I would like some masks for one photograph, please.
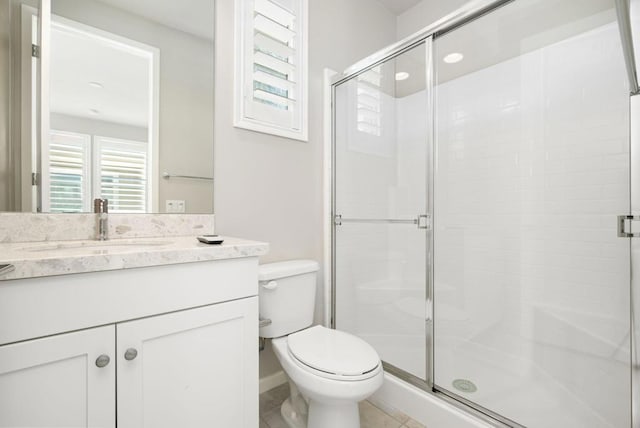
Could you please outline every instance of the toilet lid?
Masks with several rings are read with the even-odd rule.
[[[350,334],[320,326],[315,326],[288,336],[288,347],[293,356],[306,365],[320,371],[342,376],[357,376],[374,370],[380,363],[379,356],[371,346],[363,340]]]

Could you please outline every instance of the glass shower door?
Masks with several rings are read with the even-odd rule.
[[[434,215],[434,382],[438,390],[526,427],[630,427],[629,240],[617,237],[616,216],[629,212],[629,93],[613,1],[594,2],[541,0],[520,0],[434,39],[434,64],[437,70]]]
[[[429,44],[424,42],[336,86],[334,96],[334,245],[335,327],[363,338],[377,350],[383,361],[421,379],[427,379],[427,278],[429,221],[427,175],[429,148],[428,109],[429,97],[426,73]]]

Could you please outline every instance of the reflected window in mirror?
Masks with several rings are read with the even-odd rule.
[[[152,202],[152,190],[150,185],[149,152],[149,144],[145,141],[132,141],[60,131],[52,131],[48,153],[49,183],[45,199],[47,212],[58,213],[86,212],[90,210],[92,202],[95,198],[108,199],[110,213],[145,213]]]

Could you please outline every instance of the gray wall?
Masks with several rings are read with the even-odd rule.
[[[215,181],[216,232],[222,234],[243,237],[270,242],[270,251],[261,262],[267,262],[301,258],[315,259],[323,263],[322,217],[323,195],[322,183],[323,163],[323,71],[325,67],[340,71],[354,62],[395,41],[396,33],[395,16],[376,1],[368,0],[309,0],[309,143],[301,142],[239,129],[233,127],[233,0],[217,0],[216,38]],[[260,375],[264,377],[279,370],[279,365],[268,348],[261,356]],[[322,291],[319,286],[315,320],[322,322]]]

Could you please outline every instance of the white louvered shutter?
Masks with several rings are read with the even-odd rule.
[[[244,44],[237,54],[242,53],[241,102],[239,114],[235,125],[251,129],[299,139],[306,139],[306,87],[307,83],[306,30],[306,0],[235,0],[241,2],[241,11],[242,39]]]
[[[90,154],[90,136],[86,135],[59,131],[51,131],[48,154],[49,186],[49,204],[48,211],[56,213],[64,213],[85,212],[89,210],[91,197]]]
[[[150,192],[149,169],[149,155],[148,144],[144,142],[123,141],[104,137],[94,137],[96,181],[94,193],[100,197],[108,200],[109,211],[116,213],[146,213],[149,205]]]
[[[382,132],[382,97],[381,84],[382,80],[381,67],[379,66],[371,69],[357,77],[357,130],[380,138]]]

